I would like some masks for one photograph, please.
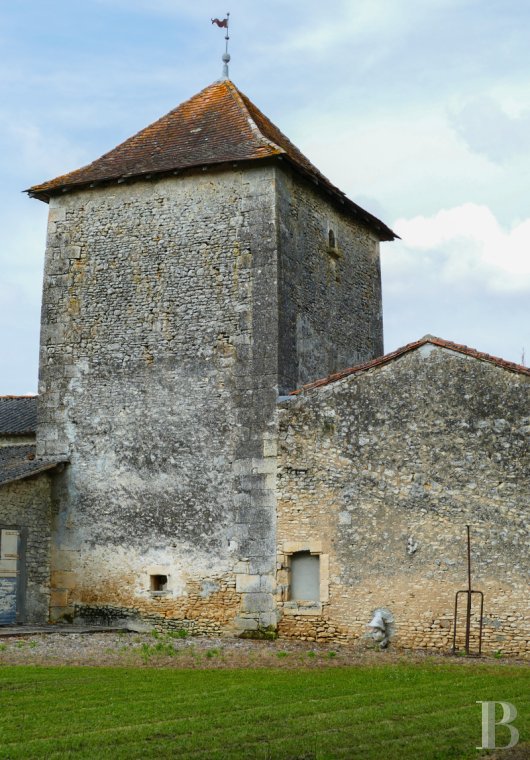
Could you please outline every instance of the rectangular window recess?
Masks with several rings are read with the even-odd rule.
[[[291,554],[290,571],[291,569],[290,589],[289,600],[297,602],[302,606],[314,606],[320,604],[320,558],[309,551],[302,551]]]
[[[167,586],[168,579],[167,575],[160,575],[150,575],[150,591],[157,593],[164,592],[168,591]]]

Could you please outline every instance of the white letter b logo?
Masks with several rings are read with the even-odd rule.
[[[514,726],[510,725],[517,716],[517,711],[514,705],[510,703],[501,701],[477,701],[477,703],[482,705],[482,746],[476,749],[484,749],[509,748],[516,745],[519,739],[519,732]],[[495,741],[495,725],[506,725],[510,733],[510,743],[497,747]],[[503,709],[503,717],[498,721],[495,720],[495,705],[500,704]]]

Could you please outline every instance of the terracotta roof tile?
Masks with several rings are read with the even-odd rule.
[[[85,167],[32,187],[26,192],[46,202],[54,194],[71,191],[97,183],[123,181],[127,179],[142,178],[200,167],[225,164],[231,162],[282,158],[338,200],[349,213],[378,233],[381,240],[393,240],[396,236],[386,225],[351,201],[316,169],[313,165],[265,115],[228,79],[212,84],[152,124]]]
[[[433,345],[464,354],[473,358],[493,364],[509,371],[524,374],[530,376],[530,368],[481,352],[462,344],[458,344],[433,336],[428,335],[415,342],[410,343],[392,352],[365,363],[348,368],[303,386],[299,389],[292,391],[290,395],[297,395],[310,390],[322,387],[343,379],[353,374],[369,370],[376,367],[387,364],[405,354],[429,343]]]

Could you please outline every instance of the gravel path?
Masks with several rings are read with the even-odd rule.
[[[272,642],[222,638],[181,638],[156,632],[149,633],[120,632],[21,634],[0,637],[0,665],[16,664],[64,665],[139,667],[216,668],[258,667],[307,668],[354,665],[379,665],[402,662],[427,662],[440,663],[529,665],[521,661],[487,658],[473,659],[389,650],[381,652],[373,649],[373,645],[365,641],[357,642],[351,645],[337,645],[281,639]]]

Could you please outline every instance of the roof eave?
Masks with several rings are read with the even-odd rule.
[[[52,462],[44,463],[42,465],[27,472],[16,475],[0,481],[0,487],[18,481],[27,479],[41,474],[57,468],[62,468],[64,465],[69,463],[69,459],[63,459]]]
[[[277,159],[276,154],[257,158],[241,158],[225,159],[218,161],[200,162],[186,166],[160,170],[153,170],[131,174],[107,177],[79,182],[71,182],[60,185],[45,184],[41,186],[37,185],[23,191],[30,197],[47,202],[52,198],[66,193],[102,187],[135,182],[174,176],[182,176],[212,169],[226,169],[258,162],[264,163]]]
[[[30,188],[21,192],[26,193],[30,198],[39,200],[44,202],[49,203],[50,199],[50,195],[45,193],[32,191]]]
[[[380,241],[391,241],[400,237],[379,219],[363,209],[332,184],[306,170],[284,152],[258,158],[230,159],[217,162],[213,161],[158,171],[150,171],[116,177],[106,177],[99,179],[54,186],[34,186],[24,191],[30,197],[49,203],[50,199],[66,193],[101,187],[140,181],[148,181],[153,178],[160,178],[190,174],[211,169],[224,169],[242,165],[249,165],[274,161],[283,161],[288,164],[298,173],[331,196],[360,222],[374,230],[378,235]]]
[[[318,177],[306,170],[286,154],[282,154],[278,159],[287,163],[296,171],[335,199],[343,208],[351,213],[357,221],[377,232],[380,241],[392,241],[395,239],[400,239],[398,235],[392,231],[389,227],[376,217],[365,210],[349,198],[339,189],[323,177]]]

